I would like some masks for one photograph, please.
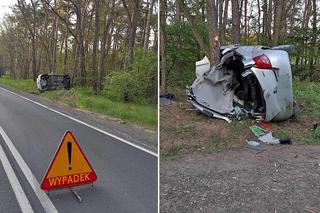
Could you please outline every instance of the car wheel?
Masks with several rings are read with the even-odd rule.
[[[47,80],[45,79],[41,79],[40,82],[41,87],[45,87],[47,84]]]

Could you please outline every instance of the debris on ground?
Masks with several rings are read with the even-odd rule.
[[[260,137],[266,134],[267,132],[268,134],[268,131],[258,126],[254,126],[250,127],[250,129],[256,137]]]
[[[249,128],[252,132],[259,140],[260,141],[266,144],[290,144],[292,143],[290,138],[277,138],[273,136],[272,131],[264,129],[258,126],[253,126]],[[267,123],[264,123],[264,126],[266,126],[270,128],[274,128],[272,126]]]
[[[170,93],[167,93],[160,95],[160,106],[165,106],[171,104],[173,102],[177,101],[177,99],[175,95]]]
[[[280,142],[280,140],[279,139],[274,137],[272,134],[272,132],[268,132],[268,133],[258,138],[259,140],[267,144],[279,144]]]
[[[260,146],[260,143],[256,141],[250,140],[252,141],[247,141],[247,144],[250,146],[256,147]]]
[[[278,130],[275,128],[270,124],[266,122],[262,121],[258,121],[259,124],[263,126],[263,127],[272,131],[272,132],[276,132]]]
[[[280,138],[280,144],[292,144],[292,142],[290,138]]]

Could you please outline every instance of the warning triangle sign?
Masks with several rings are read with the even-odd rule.
[[[69,187],[77,185],[90,183],[96,181],[97,176],[83,152],[72,133],[68,130],[64,135],[57,150],[43,179],[41,185],[41,189],[46,190],[57,188],[65,187]]]

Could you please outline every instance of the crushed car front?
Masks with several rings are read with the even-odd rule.
[[[221,47],[221,58],[220,63],[210,68],[210,62],[206,57],[202,60],[196,63],[196,78],[192,85],[187,88],[188,101],[194,105],[195,107],[208,116],[223,119],[230,123],[234,119],[241,119],[242,117],[249,116],[265,121],[278,120],[284,120],[290,118],[294,112],[293,107],[292,76],[288,53],[292,52],[292,46],[289,45],[272,48],[261,46],[244,46],[230,45]]]

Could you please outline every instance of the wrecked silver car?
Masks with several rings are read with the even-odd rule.
[[[40,74],[37,78],[37,82],[36,80],[38,90],[42,92],[45,91],[50,90],[54,90],[59,88],[63,88],[67,90],[70,89],[70,76],[66,74]]]
[[[292,75],[289,57],[288,53],[293,53],[293,46],[289,45],[284,45],[271,48],[262,46],[251,46],[230,45],[221,47],[221,58],[220,63],[212,67],[207,57],[200,61],[196,62],[196,78],[191,86],[187,88],[188,101],[200,111],[208,116],[225,120],[230,123],[234,118],[239,120],[243,117],[248,116],[265,121],[275,121],[286,120],[295,114],[297,110],[294,102],[292,84]]]

